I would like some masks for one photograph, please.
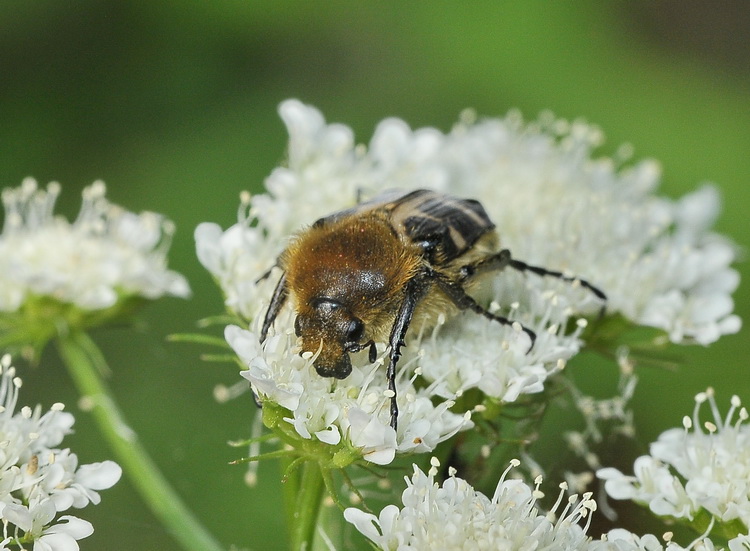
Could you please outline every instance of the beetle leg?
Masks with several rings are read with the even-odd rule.
[[[545,268],[531,265],[519,260],[513,259],[509,259],[509,266],[519,271],[528,271],[541,276],[551,276],[567,282],[576,282],[593,293],[597,298],[606,303],[607,299],[606,294],[598,288],[587,281],[577,277],[566,276],[560,271],[549,270]]]
[[[388,366],[386,372],[386,377],[388,381],[388,389],[392,392],[390,408],[391,419],[390,424],[395,432],[397,428],[398,410],[396,388],[396,365],[401,355],[401,348],[405,343],[404,339],[413,316],[414,311],[420,299],[425,295],[429,288],[430,282],[425,274],[414,276],[407,284],[403,301],[400,306],[392,327],[389,339],[390,350]]]
[[[265,315],[260,337],[261,342],[265,341],[268,331],[284,304],[288,295],[288,288],[286,284],[286,273],[283,273],[276,286],[269,305]]]
[[[507,267],[523,272],[531,272],[538,275],[554,277],[563,281],[574,283],[576,282],[588,290],[604,303],[600,313],[601,317],[605,311],[607,298],[605,293],[597,287],[585,280],[577,277],[566,276],[562,272],[528,264],[522,261],[512,258],[510,251],[506,248],[475,263],[461,267],[460,271],[461,283],[480,273],[490,271],[500,271]]]
[[[489,271],[501,271],[512,262],[511,254],[508,249],[504,249],[496,253],[472,264],[468,264],[460,268],[460,281],[464,282],[469,279],[478,274]]]
[[[607,297],[605,293],[597,287],[585,280],[577,277],[566,276],[560,271],[549,270],[542,267],[530,265],[522,261],[514,259],[509,259],[509,266],[517,270],[522,272],[526,271],[534,273],[541,276],[550,276],[567,282],[576,283],[587,289],[599,299],[603,302],[599,312],[598,317],[603,318],[605,314],[606,310]]]
[[[478,303],[469,295],[465,291],[461,285],[452,282],[442,274],[436,273],[435,281],[440,288],[445,294],[458,308],[463,310],[468,309],[498,323],[511,326],[516,322],[506,317],[494,314],[489,311]],[[519,323],[523,331],[529,336],[531,343],[527,353],[533,348],[536,338],[536,333],[530,329]]]
[[[368,355],[368,359],[370,363],[374,363],[377,359],[377,349],[374,341],[371,340],[370,342]]]

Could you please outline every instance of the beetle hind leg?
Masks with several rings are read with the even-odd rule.
[[[603,303],[600,316],[604,314],[606,308],[607,296],[603,291],[586,280],[575,276],[567,276],[560,271],[552,270],[542,267],[529,264],[520,260],[514,259],[508,249],[504,249],[473,264],[469,264],[460,268],[461,280],[463,282],[479,274],[490,271],[500,271],[507,267],[512,268],[520,272],[530,272],[540,276],[546,276],[553,277],[566,282],[577,284],[591,292],[594,295]]]
[[[562,272],[548,269],[542,267],[530,265],[520,260],[512,259],[509,262],[509,266],[519,271],[526,271],[534,273],[541,276],[548,276],[556,278],[566,282],[576,283],[587,289],[598,298],[603,301],[607,300],[606,294],[597,287],[585,280],[574,276],[565,276]]]
[[[573,276],[565,276],[562,272],[528,264],[522,261],[514,259],[510,259],[508,265],[515,270],[522,272],[530,272],[542,276],[547,276],[556,278],[562,281],[568,282],[579,285],[589,291],[599,299],[603,303],[599,312],[599,318],[604,316],[606,310],[607,296],[603,291],[586,280]]]

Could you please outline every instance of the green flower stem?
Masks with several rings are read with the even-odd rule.
[[[300,475],[299,468],[292,467],[293,459],[287,456],[280,459],[279,463],[280,469],[283,474],[282,483],[282,491],[285,520],[287,528],[287,532],[290,536],[289,544],[292,544],[291,537],[292,527],[296,525],[297,509],[297,501],[300,485]]]
[[[344,543],[345,526],[345,522],[342,509],[336,506],[322,506],[317,524],[318,528],[315,538],[313,551],[328,551],[348,548]]]
[[[306,461],[299,467],[302,471],[299,480],[298,490],[294,496],[292,491],[285,491],[285,499],[295,499],[294,512],[290,528],[290,551],[301,551],[312,550],[316,527],[320,513],[324,484],[323,475],[319,464],[314,461]],[[291,505],[287,503],[287,512]]]
[[[101,353],[85,332],[74,332],[56,339],[59,352],[80,394],[93,402],[92,413],[103,436],[114,452],[117,460],[145,502],[183,548],[190,551],[218,551],[223,548],[202,526],[165,479],[139,442],[136,435],[126,426],[122,415],[100,375],[100,371],[95,367],[93,354]]]

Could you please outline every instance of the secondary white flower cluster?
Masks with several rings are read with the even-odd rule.
[[[540,510],[538,502],[545,495],[540,491],[541,477],[537,477],[534,488],[529,487],[525,482],[508,478],[509,471],[521,463],[514,459],[502,475],[491,499],[477,491],[450,468],[449,477],[440,486],[435,480],[439,462],[433,458],[431,468],[426,475],[415,465],[412,478],[406,478],[406,488],[402,495],[403,507],[388,505],[377,516],[354,508],[345,509],[344,518],[383,551],[428,550],[456,551],[486,549],[501,549],[505,551],[545,551],[566,550],[589,551],[712,551],[716,549],[709,539],[702,537],[684,548],[671,541],[671,533],[665,534],[665,546],[653,535],[638,536],[624,529],[615,529],[594,541],[587,533],[592,516],[597,507],[590,493],[567,496],[567,484],[561,484],[558,497],[550,512]],[[742,551],[740,538],[730,544],[731,551]]]
[[[707,517],[717,524],[736,526],[740,522],[746,535],[750,526],[750,426],[747,422],[749,415],[737,396],[732,397],[730,411],[722,418],[711,389],[697,395],[692,419],[686,415],[683,421],[683,428],[675,428],[665,431],[650,447],[650,454],[639,457],[634,464],[634,476],[625,475],[614,468],[601,469],[597,475],[605,481],[606,492],[615,499],[628,499],[647,506],[656,515],[673,518],[689,523],[700,517]],[[704,403],[709,403],[712,420],[701,423],[699,413]]]
[[[703,537],[697,539],[686,547],[681,546],[671,540],[672,533],[665,534],[666,546],[656,536],[649,534],[642,536],[638,536],[624,529],[613,529],[604,536],[601,540],[592,542],[588,547],[589,551],[686,551],[690,550],[697,551],[714,551],[718,549],[710,539]],[[738,540],[729,544],[730,551],[745,551],[742,547],[733,547],[742,543]]]
[[[433,457],[432,467],[426,475],[415,465],[412,477],[406,479],[407,486],[402,495],[403,508],[393,505],[386,506],[378,516],[353,508],[345,509],[344,517],[381,549],[393,551],[407,549],[423,550],[438,549],[449,551],[485,549],[523,550],[528,549],[580,549],[590,541],[585,531],[596,505],[588,493],[580,500],[577,495],[564,500],[564,489],[550,514],[546,514],[537,509],[537,500],[545,495],[539,490],[542,477],[537,478],[535,490],[522,481],[506,478],[511,467],[504,472],[491,499],[476,490],[464,480],[455,476],[455,470],[440,486],[434,481],[439,463]],[[578,524],[583,518],[587,521],[585,528]],[[510,466],[519,466],[519,461],[513,460]]]
[[[275,169],[266,181],[267,194],[243,195],[237,224],[225,230],[210,222],[197,226],[195,234],[198,258],[220,284],[228,310],[249,321],[263,317],[280,271],[268,272],[293,235],[321,217],[374,196],[388,188],[412,189],[427,188],[455,196],[479,199],[496,225],[503,244],[519,259],[586,279],[608,294],[607,313],[619,312],[635,323],[660,327],[676,342],[695,341],[706,343],[739,329],[730,294],[737,284],[737,273],[729,267],[735,256],[731,243],[708,230],[719,208],[715,190],[706,188],[676,203],[652,195],[658,183],[658,168],[648,161],[625,169],[612,159],[592,160],[592,151],[602,139],[599,130],[583,123],[568,123],[545,115],[536,123],[524,123],[518,115],[477,122],[468,114],[449,134],[430,128],[412,130],[398,118],[381,121],[367,147],[356,144],[350,127],[326,123],[320,112],[293,99],[281,104],[280,113],[289,131],[288,165]],[[491,398],[511,402],[524,394],[542,391],[547,378],[560,371],[581,346],[581,333],[587,322],[578,313],[593,317],[602,305],[593,294],[578,284],[507,270],[476,291],[476,298],[499,314],[518,321],[537,333],[537,342],[529,354],[529,338],[516,326],[503,326],[471,313],[438,322],[437,327],[413,327],[399,365],[399,379],[405,383],[417,372],[436,396],[450,400],[475,387]],[[249,367],[283,351],[284,359],[267,365],[292,365],[297,351],[287,335],[292,330],[293,316],[281,315],[275,321],[276,335],[285,342],[243,358]],[[299,407],[320,419],[328,415],[317,392],[295,391],[301,395]],[[339,385],[353,393],[350,381],[303,382],[335,391]],[[355,369],[369,369],[359,354],[353,358]],[[279,371],[268,367],[263,376],[275,381]],[[381,379],[375,374],[368,389],[375,389]],[[329,425],[309,427],[311,435]],[[252,378],[256,391],[266,395]]]
[[[33,179],[27,178],[19,188],[3,189],[2,198],[5,210],[5,223],[0,239],[0,312],[15,312],[30,298],[44,297],[88,311],[106,309],[132,296],[153,299],[166,295],[185,297],[191,293],[185,277],[166,268],[166,256],[174,229],[172,224],[159,214],[148,212],[135,214],[111,203],[105,198],[105,184],[99,181],[84,189],[82,206],[76,220],[72,223],[54,214],[55,203],[60,191],[59,183],[50,183],[46,190],[40,190]]]
[[[33,409],[25,406],[16,412],[20,382],[10,361],[10,356],[6,355],[0,361],[0,496],[0,518],[3,524],[3,550],[14,544],[33,544],[34,551],[74,551],[80,549],[76,541],[90,535],[94,529],[89,522],[70,515],[59,515],[71,508],[82,508],[91,503],[100,503],[99,491],[112,487],[121,477],[121,468],[112,461],[80,465],[75,454],[59,447],[65,435],[69,434],[74,421],[73,415],[63,411],[63,404],[56,404],[46,413],[38,406]]]

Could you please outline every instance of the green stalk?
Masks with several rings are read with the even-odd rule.
[[[282,476],[282,491],[285,521],[287,528],[287,533],[291,534],[291,526],[295,526],[297,513],[297,502],[300,485],[300,480],[299,469],[292,466],[293,459],[289,457],[280,458],[279,465]],[[290,536],[289,544],[291,545],[291,535]]]
[[[320,513],[324,484],[322,473],[319,464],[314,461],[307,461],[300,467],[302,472],[299,478],[299,484],[295,502],[295,508],[290,529],[290,551],[312,551],[315,531]],[[291,497],[290,493],[285,492],[285,497]]]
[[[56,339],[59,352],[81,396],[91,400],[93,404],[92,413],[103,436],[115,453],[116,459],[146,504],[184,549],[190,551],[218,551],[223,548],[202,526],[185,505],[160,472],[138,440],[136,435],[127,426],[121,413],[94,363],[104,358],[94,343],[84,332],[74,332]]]

